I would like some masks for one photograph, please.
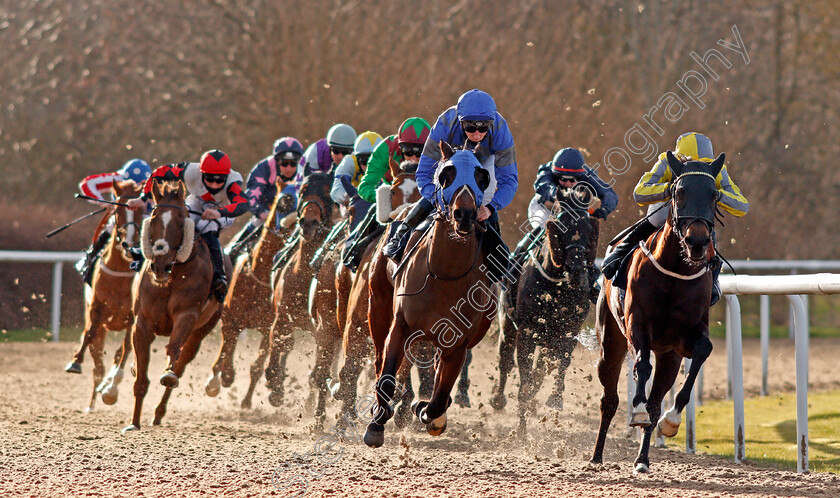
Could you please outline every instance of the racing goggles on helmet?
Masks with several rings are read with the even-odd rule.
[[[420,157],[422,153],[424,146],[420,144],[400,144],[400,148],[401,152],[404,157]]]
[[[366,166],[372,154],[368,153],[364,153],[366,154],[358,154],[357,153],[356,158],[359,164]]]
[[[462,120],[461,125],[463,130],[468,133],[473,133],[475,132],[484,133],[488,131],[493,121],[472,121]]]
[[[343,155],[348,155],[352,154],[353,150],[352,148],[336,146],[330,146],[330,151],[332,154]]]
[[[574,183],[578,181],[578,178],[574,176],[567,175],[563,175],[558,177],[558,180],[561,182],[570,183]]]
[[[203,173],[202,176],[203,183],[223,184],[227,181],[228,175],[223,174],[219,174]]]

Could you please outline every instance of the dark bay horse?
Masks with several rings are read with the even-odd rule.
[[[343,348],[345,359],[339,374],[339,382],[332,386],[333,396],[343,402],[342,413],[348,412],[356,402],[358,379],[365,363],[372,351],[370,338],[372,337],[368,321],[372,294],[387,296],[387,303],[378,302],[376,312],[390,317],[392,307],[393,285],[387,267],[388,258],[381,256],[381,245],[387,238],[384,231],[367,246],[355,275],[347,298],[346,315],[343,325]],[[414,170],[406,167],[407,162],[397,168],[392,162],[391,169],[393,181],[391,185],[382,185],[377,190],[377,220],[384,224],[403,213],[406,207],[421,198],[414,175]],[[404,426],[410,417],[409,407],[414,397],[408,368],[404,368],[399,378],[406,390],[395,420],[398,426]],[[426,396],[430,396],[432,380],[429,369],[421,370],[421,377],[428,386]],[[379,329],[385,332],[381,338],[374,338],[374,343],[378,342],[383,345],[388,329],[386,325]]]
[[[122,431],[139,430],[143,400],[149,388],[148,370],[151,344],[157,335],[170,336],[166,351],[168,362],[159,382],[166,388],[161,401],[155,411],[154,425],[159,425],[166,411],[166,405],[173,389],[177,386],[187,364],[194,358],[203,339],[214,327],[222,313],[222,305],[211,296],[210,287],[213,271],[209,250],[202,237],[195,237],[195,225],[185,204],[185,185],[181,182],[160,185],[156,181],[151,190],[155,205],[151,216],[142,223],[141,246],[145,259],[141,275],[135,279],[132,294],[134,298],[133,310],[135,317],[132,333],[136,364],[136,378],[134,386],[135,404],[132,423]],[[226,259],[226,273],[231,274],[230,262]]]
[[[269,401],[272,406],[281,406],[284,395],[284,382],[286,375],[286,360],[294,344],[293,333],[295,328],[310,330],[313,325],[308,312],[309,288],[316,271],[309,263],[332,226],[333,203],[329,195],[332,184],[332,176],[322,173],[315,173],[305,178],[299,193],[298,224],[301,230],[301,237],[295,249],[282,268],[277,271],[273,279],[274,290],[272,304],[274,311],[274,319],[270,331],[269,360],[265,372],[267,387],[271,390]],[[320,384],[326,391],[326,376],[320,380]],[[323,354],[320,350],[315,354]]]
[[[367,446],[378,447],[384,443],[384,424],[394,414],[390,404],[397,386],[395,377],[405,356],[411,353],[414,340],[429,340],[438,352],[435,363],[435,381],[431,400],[415,403],[415,413],[431,435],[441,435],[446,427],[446,412],[451,401],[450,393],[460,372],[468,350],[482,339],[490,325],[490,318],[495,312],[495,297],[490,289],[488,277],[482,269],[487,261],[481,246],[482,226],[476,220],[483,193],[489,182],[489,173],[481,167],[472,151],[454,151],[446,142],[441,142],[442,163],[436,176],[443,204],[432,220],[433,226],[428,233],[418,229],[412,236],[409,245],[420,244],[396,278],[392,317],[383,352],[377,351],[376,365],[377,369],[376,399],[372,419],[363,438]],[[370,321],[371,328],[381,326],[381,322]]]
[[[249,253],[240,257],[235,263],[234,271],[223,307],[221,322],[222,343],[217,358],[212,367],[212,374],[205,386],[206,393],[210,396],[217,396],[221,387],[231,387],[235,376],[234,361],[234,352],[241,331],[246,328],[255,329],[262,335],[257,357],[251,365],[249,387],[241,402],[241,408],[250,408],[256,384],[262,376],[269,349],[270,330],[274,317],[272,302],[271,272],[274,255],[283,247],[284,239],[290,230],[276,225],[276,214],[278,203],[287,198],[277,195],[272,205],[257,241]],[[277,192],[282,192],[285,185],[278,176]]]
[[[80,346],[72,360],[65,368],[65,372],[80,374],[85,352],[88,348],[94,362],[93,377],[93,390],[87,410],[93,410],[97,392],[101,392],[103,403],[113,405],[118,399],[118,384],[123,379],[124,365],[131,350],[130,328],[133,320],[131,297],[132,280],[137,274],[128,267],[132,260],[128,250],[139,245],[140,219],[142,215],[123,206],[114,206],[114,231],[94,271],[91,286],[85,288],[85,325]],[[123,342],[115,354],[113,367],[104,379],[103,349],[107,331],[125,330]],[[124,204],[128,199],[138,197],[142,187],[130,180],[120,182],[114,181],[112,186],[117,202]]]
[[[542,246],[535,249],[522,269],[518,281],[507,291],[513,293],[514,310],[511,314],[501,314],[501,334],[499,340],[499,383],[495,385],[491,405],[497,409],[503,408],[507,401],[504,392],[508,374],[513,366],[515,349],[520,375],[519,400],[520,435],[524,434],[526,427],[526,413],[540,388],[544,377],[556,365],[557,371],[551,407],[562,410],[562,396],[566,371],[570,363],[580,329],[590,309],[589,294],[590,283],[586,265],[591,236],[597,239],[598,219],[590,217],[587,210],[589,195],[587,189],[559,189],[553,205],[552,216],[546,225],[546,236]],[[540,350],[535,367],[535,349],[539,344]]]
[[[606,281],[597,303],[596,326],[601,347],[598,375],[604,391],[601,401],[601,423],[591,463],[601,464],[607,432],[618,406],[617,386],[623,361],[629,344],[635,357],[636,394],[632,401],[631,426],[644,427],[644,433],[635,463],[635,472],[645,473],[649,471],[649,445],[655,419],[663,435],[671,437],[677,434],[683,409],[688,402],[698,372],[712,350],[708,328],[712,278],[707,262],[715,254],[712,242],[718,193],[715,180],[724,163],[725,155],[721,155],[710,164],[699,161],[680,162],[669,150],[666,157],[673,175],[669,218],[665,226],[653,235],[634,252],[629,267],[626,294],[622,302],[620,289]],[[674,406],[660,419],[661,402],[676,380],[682,358],[692,358],[688,375],[676,398]],[[653,370],[650,360],[651,351],[656,355],[656,367],[649,397],[645,388]]]

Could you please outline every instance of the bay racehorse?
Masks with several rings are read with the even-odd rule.
[[[294,344],[293,334],[294,328],[309,329],[313,326],[308,311],[309,288],[316,271],[310,264],[312,258],[332,227],[333,202],[329,195],[332,184],[332,175],[321,173],[314,173],[304,179],[299,192],[299,204],[297,210],[297,223],[300,228],[301,236],[291,255],[282,267],[273,274],[273,291],[272,305],[275,313],[270,332],[269,359],[265,372],[267,387],[271,390],[269,401],[272,406],[281,406],[284,395],[284,382],[286,375],[286,360]],[[326,387],[326,377],[319,383]]]
[[[135,404],[132,421],[123,431],[139,430],[143,402],[149,386],[148,370],[151,344],[157,335],[169,336],[169,342],[166,348],[167,364],[159,382],[166,388],[161,401],[155,410],[154,425],[159,425],[166,411],[166,405],[173,389],[177,386],[187,364],[194,358],[203,339],[214,327],[222,313],[222,304],[212,297],[210,287],[213,271],[208,247],[202,237],[195,237],[195,223],[189,216],[185,201],[186,188],[182,182],[161,184],[156,181],[152,186],[151,192],[155,204],[151,216],[142,222],[141,247],[145,260],[140,276],[135,279],[132,291],[134,319],[132,335],[136,367],[136,378],[134,386]],[[226,258],[226,274],[231,273],[230,260]]]
[[[561,410],[565,376],[582,325],[590,309],[589,294],[590,283],[586,266],[589,248],[597,245],[590,242],[592,236],[597,241],[598,220],[589,216],[587,209],[589,193],[587,189],[558,189],[556,198],[546,205],[554,208],[545,228],[545,238],[542,244],[531,251],[530,258],[521,269],[515,267],[511,273],[520,275],[508,291],[512,293],[513,312],[501,314],[501,334],[499,340],[499,381],[494,387],[490,405],[499,410],[506,404],[505,387],[508,374],[513,367],[515,350],[520,376],[519,396],[520,435],[524,434],[526,427],[526,414],[546,375],[556,366],[557,372],[550,407]],[[539,355],[535,360],[536,346],[540,346]]]
[[[390,403],[397,387],[395,377],[405,356],[411,353],[415,340],[428,340],[437,348],[434,389],[430,400],[414,403],[415,413],[431,435],[441,435],[446,427],[446,412],[451,402],[450,393],[460,372],[468,350],[481,340],[490,326],[490,318],[495,312],[495,297],[489,286],[489,279],[482,268],[487,269],[485,253],[482,249],[481,235],[486,228],[476,221],[484,190],[489,184],[489,173],[483,169],[472,151],[460,150],[456,152],[441,140],[442,161],[435,176],[440,196],[438,208],[430,221],[433,226],[428,230],[418,230],[411,236],[408,247],[419,244],[413,255],[406,255],[405,266],[395,279],[392,317],[383,352],[377,351],[376,403],[373,407],[372,419],[363,437],[367,446],[378,447],[384,443],[384,424],[394,414]],[[371,327],[382,325],[371,320]]]
[[[222,342],[217,358],[212,367],[212,374],[206,383],[205,390],[209,396],[217,396],[221,387],[231,387],[235,377],[234,360],[235,348],[241,331],[247,328],[256,330],[262,335],[257,357],[252,364],[250,370],[250,383],[247,391],[241,402],[241,408],[251,408],[255,386],[262,376],[269,349],[270,330],[274,317],[272,302],[271,270],[274,256],[283,246],[284,238],[289,234],[289,229],[278,225],[276,217],[279,202],[285,202],[288,198],[277,194],[255,245],[235,262],[234,270],[224,304],[221,320],[221,330]],[[278,176],[277,183],[277,192],[282,192],[285,185]]]
[[[343,329],[343,347],[345,359],[339,374],[339,382],[332,386],[334,397],[343,402],[342,413],[348,412],[356,403],[358,380],[363,367],[372,352],[371,343],[371,332],[368,321],[370,312],[390,317],[392,307],[393,283],[387,270],[388,259],[381,255],[381,244],[387,242],[386,231],[380,228],[375,231],[363,254],[347,298],[346,313]],[[393,161],[390,166],[393,182],[389,185],[384,184],[377,189],[376,215],[379,222],[384,225],[405,212],[406,208],[421,198],[415,178],[416,163],[403,162],[398,168]],[[406,387],[395,421],[398,426],[404,426],[410,417],[409,407],[414,397],[409,368],[411,364],[406,364],[398,377],[401,384]],[[421,390],[421,395],[430,396],[433,381],[431,369],[420,369],[421,384],[425,390]],[[385,333],[374,339],[373,343],[383,344],[389,328],[386,324],[378,329]],[[375,312],[368,308],[374,293],[379,297]]]
[[[80,346],[66,367],[65,372],[80,374],[85,352],[88,348],[94,363],[93,376],[93,390],[87,410],[94,409],[97,392],[101,392],[103,403],[113,405],[118,399],[118,384],[123,379],[124,365],[131,350],[130,328],[133,320],[131,301],[131,285],[136,273],[128,268],[132,260],[128,250],[139,245],[140,219],[142,215],[121,205],[114,207],[114,229],[109,241],[93,272],[91,287],[85,286],[85,324]],[[125,330],[124,338],[114,357],[114,364],[105,379],[103,359],[106,332]],[[112,188],[118,203],[124,204],[128,199],[138,197],[143,187],[130,180],[112,183]]]
[[[655,419],[662,434],[669,437],[676,435],[681,421],[681,411],[688,402],[698,372],[712,350],[708,327],[710,302],[713,278],[707,262],[715,254],[712,240],[718,196],[715,180],[724,163],[725,155],[721,155],[710,164],[699,161],[680,162],[669,150],[666,158],[673,174],[669,218],[665,226],[640,245],[630,257],[626,294],[622,300],[622,291],[607,280],[597,302],[596,327],[601,348],[598,376],[605,391],[601,399],[601,420],[597,440],[591,462],[597,464],[603,462],[603,450],[608,429],[619,403],[617,388],[621,367],[629,345],[635,358],[636,391],[632,401],[631,426],[645,428],[635,466],[635,472],[645,473],[649,471],[649,445]],[[692,358],[689,372],[672,408],[660,419],[661,403],[664,396],[674,384],[683,358]],[[656,355],[656,367],[649,396],[645,388],[653,370],[650,360],[651,351]]]

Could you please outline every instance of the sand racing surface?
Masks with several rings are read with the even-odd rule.
[[[144,406],[142,431],[123,435],[119,431],[131,422],[133,377],[127,372],[116,405],[107,406],[98,401],[94,412],[84,413],[92,386],[90,357],[86,358],[82,377],[62,372],[76,345],[69,343],[0,343],[0,378],[4,387],[0,408],[0,496],[291,496],[306,487],[306,496],[616,496],[840,496],[840,478],[831,474],[800,475],[707,455],[686,455],[676,439],[665,449],[651,448],[651,475],[632,475],[637,444],[626,436],[624,381],[620,382],[622,405],[612,425],[604,456],[605,467],[588,466],[598,426],[600,389],[595,372],[598,352],[578,346],[568,375],[564,412],[556,413],[542,405],[550,389],[544,386],[526,436],[517,433],[516,374],[508,385],[509,403],[504,411],[495,412],[488,403],[495,375],[495,337],[489,337],[476,348],[471,371],[472,408],[451,407],[446,432],[438,438],[429,437],[418,422],[402,432],[388,422],[384,447],[371,450],[360,441],[365,427],[359,421],[341,437],[331,432],[341,403],[330,400],[325,432],[313,431],[310,413],[305,407],[312,341],[298,340],[290,360],[285,402],[279,409],[269,405],[264,380],[258,385],[253,410],[241,410],[238,403],[248,384],[248,368],[256,353],[257,335],[248,331],[237,348],[237,377],[233,387],[210,399],[202,389],[219,344],[218,331],[209,337],[172,396],[162,426],[152,427],[151,417],[163,390],[158,382],[164,363],[165,338],[156,339],[150,372],[151,386]],[[840,355],[840,341],[811,339],[811,387],[837,389],[840,384],[835,362]],[[771,344],[771,390],[790,390],[793,385],[793,341],[775,340]],[[706,396],[720,397],[724,394],[726,353],[723,341],[718,340],[705,372]],[[744,342],[746,392],[757,392],[761,374],[757,340]],[[119,338],[111,333],[106,347],[108,368]],[[368,394],[372,379],[363,373],[361,395]]]

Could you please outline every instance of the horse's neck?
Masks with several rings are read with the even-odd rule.
[[[254,274],[266,275],[270,274],[273,263],[273,257],[276,252],[280,250],[282,245],[280,237],[276,235],[269,230],[265,230],[255,246],[253,250],[251,263],[252,267],[251,269]]]
[[[121,250],[114,233],[112,233],[109,241],[101,257],[102,262],[111,269],[116,270],[128,270],[129,268],[130,261]]]
[[[555,278],[560,278],[564,270],[564,266],[562,260],[560,265],[555,265],[552,258],[551,236],[547,233],[546,234],[545,241],[541,249],[537,255],[540,264],[543,268],[548,276]],[[557,243],[561,243],[559,239]]]
[[[448,232],[450,228],[448,222],[443,220],[435,220],[432,237],[429,243],[429,252],[428,259],[430,268],[441,277],[448,277],[462,274],[466,272],[476,263],[476,253],[479,249],[477,232],[475,228],[465,243],[455,240]]]
[[[653,256],[659,264],[659,265],[668,270],[678,273],[687,274],[696,272],[698,268],[690,268],[682,254],[682,249],[678,235],[673,228],[670,223],[666,223],[663,228],[653,235],[653,239],[646,242]]]

